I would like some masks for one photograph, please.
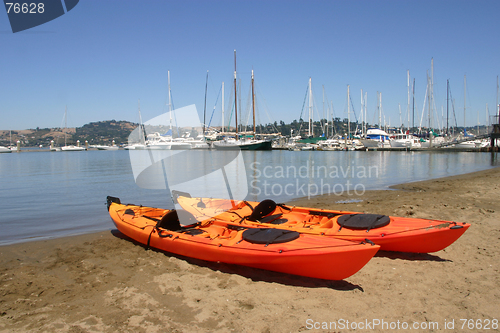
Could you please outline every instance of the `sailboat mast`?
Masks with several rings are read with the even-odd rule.
[[[466,123],[465,125],[466,121],[466,75],[464,75],[464,134],[465,136]]]
[[[412,92],[412,130],[414,130],[414,124],[415,106],[415,77],[413,81]]]
[[[145,139],[146,141],[145,134],[144,125],[143,125],[141,112],[140,109],[140,99],[138,100],[138,104],[139,122],[139,131],[140,141],[138,141],[142,144],[145,144]]]
[[[256,135],[255,117],[255,101],[254,84],[254,73],[252,68],[251,84],[252,82],[252,100],[253,118],[253,132],[254,140]]]
[[[401,125],[402,128],[403,126],[402,119],[401,106],[399,102],[398,104],[399,112],[399,116],[400,120],[399,121]]]
[[[309,121],[308,132],[308,136],[311,137],[312,124],[313,112],[312,93],[311,78],[310,76],[309,83]]]
[[[447,80],[447,120],[446,133],[448,137],[449,127],[449,80]]]
[[[381,123],[382,107],[382,94],[380,91],[379,96],[380,103],[379,106],[379,117]],[[384,126],[383,126],[385,130],[386,123],[385,122],[385,114],[384,116]]]
[[[206,112],[206,107],[207,95],[207,91],[208,79],[209,71],[207,70],[206,80],[205,93],[204,110],[203,128],[203,132],[202,133],[203,137],[205,136]]]
[[[500,117],[500,105],[498,100],[499,94],[499,78],[497,75],[497,87],[496,102],[497,111],[498,113],[496,114]],[[499,119],[499,124],[500,122],[500,118]]]
[[[363,89],[361,89],[361,95],[360,93],[361,100],[360,98],[361,102],[361,112],[360,110],[361,114],[360,116],[361,124],[361,131],[363,131],[363,122],[364,106],[363,93]]]
[[[431,95],[432,93],[431,80],[429,76],[429,72],[427,70],[427,82],[428,92],[427,96],[428,108],[428,116],[429,136],[429,148],[433,147],[432,146],[432,142],[431,125]]]
[[[348,125],[347,123],[348,131],[348,139],[350,139],[350,94],[349,90],[350,86],[348,84],[347,86],[347,96],[348,112]]]
[[[170,125],[171,137],[171,141],[173,137],[172,124],[172,113],[171,96],[170,78],[170,71],[168,71],[168,96],[169,102],[168,106],[169,114]]]
[[[364,123],[363,134],[366,135],[366,131],[367,117],[367,92],[365,92],[364,105],[365,110],[364,111]]]
[[[238,134],[238,129],[237,110],[237,81],[236,62],[236,50],[234,50],[234,64],[235,68],[234,73],[234,81],[235,99],[235,114],[236,132],[236,137]]]
[[[64,134],[65,142],[65,146],[67,145],[66,141],[67,137],[67,106],[65,106],[65,130],[64,132],[65,136]]]
[[[407,126],[409,130],[410,122],[410,74],[408,69],[407,71],[407,87],[408,91],[407,102]]]
[[[334,115],[333,104],[333,100],[331,103],[331,110],[332,114],[331,112],[332,122],[332,138],[334,134],[335,135],[336,130],[335,125]]]
[[[430,106],[429,119],[430,138],[430,142],[429,147],[432,148],[432,141],[433,137],[432,126],[432,116],[433,116],[432,112],[434,104],[433,93],[433,58],[431,58],[431,73],[430,84],[431,90],[430,99],[430,103],[429,108]]]
[[[324,85],[322,85],[322,96],[323,102],[322,100],[323,104],[323,118],[325,118],[325,92]],[[326,136],[328,139],[328,129],[327,127],[329,126],[326,126]],[[324,135],[324,128],[322,124],[323,132]]]
[[[377,91],[377,107],[379,115],[378,120],[379,128],[382,129],[381,118],[380,101],[380,92]]]
[[[489,112],[488,103],[486,103],[486,110],[485,108],[486,115],[486,119],[485,117],[486,121],[485,124],[486,130],[486,134],[489,133]]]
[[[224,129],[224,82],[222,82],[222,99],[221,103],[222,115],[222,123],[221,130],[223,133]]]

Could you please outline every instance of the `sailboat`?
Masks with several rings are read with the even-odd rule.
[[[394,147],[401,148],[421,148],[420,138],[417,137],[410,133],[409,129],[405,133],[402,128],[401,128],[399,133],[395,134],[393,139],[390,142],[390,146],[394,148]],[[408,99],[407,109],[408,123],[408,128],[409,128],[410,104],[410,75],[408,69],[407,73],[407,77]],[[401,124],[403,122],[400,120]],[[401,113],[401,108],[400,111]]]
[[[12,150],[6,147],[2,146],[0,146],[0,153],[11,153],[12,151]]]
[[[118,150],[119,148],[115,143],[114,139],[111,146],[105,145],[96,145],[95,148],[97,148],[99,150]]]
[[[129,139],[129,144],[123,148],[126,150],[141,150],[146,149],[144,130],[141,113],[140,108],[140,99],[138,103],[139,121],[139,128],[138,126],[139,132],[139,142],[134,142],[130,143],[130,136]]]
[[[428,88],[429,94],[427,95],[428,103],[428,114],[429,130],[428,139],[421,141],[421,147],[426,148],[437,148],[441,146],[446,143],[444,136],[438,136],[432,129],[432,125],[434,102],[433,86],[434,82],[433,77],[433,58],[431,58],[431,76],[427,75],[428,83]],[[423,118],[423,112],[422,115]]]
[[[84,151],[87,149],[84,147],[82,147],[78,144],[80,143],[78,139],[77,144],[78,145],[67,145],[67,108],[66,106],[65,113],[65,128],[64,133],[65,145],[59,149],[61,149],[61,151]]]
[[[149,149],[172,150],[187,150],[192,148],[191,144],[182,140],[173,140],[172,117],[172,106],[171,99],[170,76],[170,71],[168,71],[168,97],[169,101],[168,108],[169,106],[170,125],[170,129],[164,136],[157,132],[152,134],[147,135],[148,139],[146,143]]]
[[[326,140],[326,137],[324,135],[320,137],[314,137],[314,129],[313,112],[314,114],[312,87],[312,81],[311,77],[309,78],[308,89],[309,110],[308,123],[308,127],[307,138],[302,139],[296,142],[310,145],[310,149],[314,148],[309,144],[317,144],[318,141],[322,140]]]
[[[235,104],[236,138],[227,138],[220,141],[214,142],[213,146],[219,150],[272,150],[272,141],[268,140],[256,140],[255,114],[255,104],[254,81],[254,74],[252,69],[252,75],[251,79],[252,85],[252,99],[253,121],[253,139],[240,139],[238,133],[237,108],[237,93],[236,78],[237,80],[236,71],[236,50],[234,51],[235,67],[234,75],[235,97]]]
[[[386,148],[390,147],[390,138],[388,133],[380,128],[368,128],[364,139],[360,139],[365,148]],[[379,122],[379,126],[382,127],[381,120],[381,93],[378,92],[378,100]]]
[[[464,124],[463,137],[462,142],[455,144],[454,147],[459,148],[478,148],[481,146],[481,142],[477,140],[473,140],[474,135],[468,134],[467,135],[466,124],[466,75],[464,75]],[[470,141],[465,139],[470,138]]]

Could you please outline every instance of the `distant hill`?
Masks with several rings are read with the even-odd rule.
[[[107,120],[109,121],[92,122],[81,127],[64,129],[62,128],[48,128],[40,129],[40,128],[16,131],[0,130],[0,145],[7,146],[11,141],[13,145],[19,140],[23,146],[28,146],[32,147],[42,145],[46,147],[50,145],[50,141],[54,140],[58,146],[64,145],[64,137],[66,133],[66,144],[75,144],[78,139],[83,146],[87,140],[90,145],[101,144],[106,145],[111,144],[113,140],[118,144],[126,144],[128,141],[128,136],[139,124],[126,121]]]
[[[111,120],[109,121],[93,122],[77,128],[73,138],[82,142],[88,141],[89,145],[102,144],[106,145],[111,144],[114,139],[116,144],[124,144],[128,143],[128,137],[130,134],[138,125],[137,123],[133,123],[126,121],[119,121]]]

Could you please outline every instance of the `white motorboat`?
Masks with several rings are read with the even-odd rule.
[[[135,144],[131,144],[124,147],[125,150],[143,150],[147,148],[148,147],[144,144],[138,143],[133,143]]]
[[[64,134],[65,144],[62,148],[61,146],[60,151],[85,151],[86,149],[85,147],[81,147],[80,144],[79,140],[77,140],[77,145],[67,145],[66,140],[67,142],[67,106],[65,109],[65,127]],[[59,151],[59,150],[53,150],[55,151]],[[52,146],[51,149],[52,151]]]
[[[157,132],[152,134],[148,134],[146,144],[147,149],[164,150],[188,150],[192,148],[191,143],[181,140],[173,139],[171,135],[161,135]]]
[[[471,140],[463,142],[459,143],[457,143],[453,146],[456,148],[480,148],[481,146],[481,141],[479,140]]]
[[[318,142],[318,150],[331,151],[339,150],[343,150],[342,143],[337,139],[326,139],[328,140],[323,140]]]
[[[378,128],[369,128],[364,139],[360,139],[361,143],[367,148],[387,148],[391,146],[390,144],[390,140],[389,135],[388,133]]]
[[[97,148],[99,150],[118,150],[119,148],[118,146],[114,145],[110,146],[104,145],[96,145],[95,148]]]
[[[72,145],[66,145],[60,148],[61,151],[84,151],[87,149],[84,147]]]
[[[0,153],[11,153],[12,151],[12,150],[6,147],[2,146],[0,146]]]
[[[390,140],[390,146],[396,148],[420,148],[421,146],[420,138],[416,137],[411,134],[410,134],[398,133],[400,134],[396,134],[392,140]]]
[[[432,139],[432,147],[429,139],[421,140],[421,147],[423,148],[436,147],[440,147],[446,144],[446,142],[447,142],[445,138],[441,136],[434,136]]]

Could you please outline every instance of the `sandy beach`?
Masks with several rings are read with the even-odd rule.
[[[121,237],[116,230],[99,233],[17,244],[0,247],[0,332],[303,332],[312,331],[339,332],[352,331],[383,332],[400,329],[425,332],[456,331],[487,332],[499,331],[500,309],[500,167],[470,174],[393,186],[394,190],[370,191],[359,197],[329,195],[293,201],[293,205],[467,222],[473,224],[460,239],[445,250],[430,254],[417,254],[380,252],[360,271],[344,281],[325,281],[217,263],[211,263],[168,255],[145,248]],[[359,198],[361,202],[335,203]]]

